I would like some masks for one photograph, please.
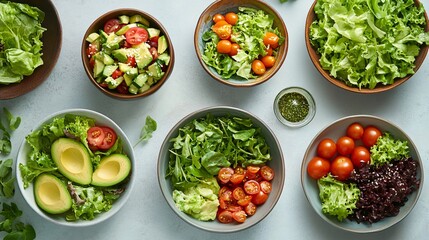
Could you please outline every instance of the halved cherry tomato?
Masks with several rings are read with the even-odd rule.
[[[251,203],[252,196],[248,195],[247,194],[244,198],[237,201],[237,204],[243,207],[245,207],[250,203]]]
[[[227,209],[228,205],[226,201],[220,198],[219,199],[219,208],[221,209],[225,209],[223,210]]]
[[[266,68],[262,61],[261,61],[257,59],[252,62],[251,67],[253,71],[256,75],[261,75],[265,73],[266,72]]]
[[[362,125],[358,123],[351,123],[353,124],[349,125],[346,131],[346,135],[351,138],[355,140],[361,139],[363,135],[364,131],[364,129]]]
[[[246,215],[245,211],[241,210],[242,211],[237,211],[232,213],[232,215],[233,219],[239,223],[241,223],[245,222],[246,218],[247,215]]]
[[[262,191],[267,194],[269,194],[272,190],[272,184],[268,181],[262,181],[258,184],[260,184],[261,190]]]
[[[323,158],[317,156],[310,160],[310,161],[307,166],[307,171],[310,177],[317,180],[324,176],[326,176],[329,172],[331,168],[331,166],[330,161],[327,160]]]
[[[225,40],[225,39],[229,39],[232,33],[232,25],[223,20],[219,20],[221,21],[216,22],[216,24],[212,26],[212,30],[220,37],[218,38]]]
[[[378,138],[382,135],[380,130],[377,128],[373,126],[369,126],[364,129],[363,137],[362,135],[362,141],[365,146],[369,148],[374,145],[377,141]]]
[[[241,167],[236,167],[234,170],[235,173],[238,174],[245,174],[245,170]]]
[[[231,176],[230,181],[230,182],[236,185],[242,183],[245,177],[244,172],[243,174],[239,174],[235,173]]]
[[[233,190],[232,195],[235,200],[240,200],[245,198],[246,194],[242,187],[237,187]]]
[[[218,173],[218,177],[219,181],[220,181],[225,184],[229,182],[231,177],[234,173],[234,171],[233,169],[229,167],[224,167],[226,168],[221,168]]]
[[[219,14],[215,14],[212,19],[215,23],[216,23],[222,20],[225,20],[225,17],[221,14],[217,13]]]
[[[266,51],[266,55],[264,56],[272,56],[273,55],[273,51],[272,47],[268,46],[267,45]]]
[[[264,193],[263,191],[259,191],[258,193],[252,196],[252,203],[254,203],[256,205],[260,205],[264,203],[265,203],[268,198],[268,194]]]
[[[243,209],[241,208],[243,207],[232,204],[229,204],[227,208],[228,211],[233,212],[241,211]]]
[[[102,143],[105,136],[102,128],[95,126],[90,128],[89,128],[87,132],[87,141],[89,145],[90,146],[98,148]]]
[[[354,168],[353,165],[352,161],[347,157],[343,156],[338,156],[332,161],[331,166],[331,172],[337,180],[343,181],[347,180],[350,176],[350,175]]]
[[[251,202],[245,207],[245,211],[248,216],[251,216],[255,214],[257,209],[255,204]]]
[[[119,69],[116,69],[111,75],[112,78],[115,79],[116,79],[123,75],[123,71],[122,73]]]
[[[238,51],[239,48],[240,50],[240,46],[236,43],[232,43],[231,45],[231,49],[229,53],[230,56],[234,56],[237,55]]]
[[[260,189],[260,186],[258,182],[254,180],[249,180],[244,183],[244,189],[247,194],[252,195],[259,193]]]
[[[275,57],[273,56],[267,55],[263,57],[262,56],[261,60],[263,64],[264,64],[266,68],[270,68],[273,67],[276,61]]]
[[[220,199],[221,199],[228,203],[229,201],[230,203],[233,199],[233,193],[232,191],[228,189],[229,190],[227,190],[220,195]]]
[[[225,54],[229,54],[231,50],[232,46],[231,42],[228,40],[220,40],[217,45],[217,51],[220,53]]]
[[[255,166],[247,166],[247,172],[250,173],[255,174],[259,172],[260,168],[261,167]]]
[[[263,41],[265,45],[265,46],[269,46],[274,49],[278,47],[279,38],[275,33],[271,32],[266,32],[264,36]]]
[[[143,42],[146,42],[148,38],[148,33],[146,29],[139,27],[133,27],[129,29],[128,30],[125,34],[126,40],[127,42],[133,45],[139,44]]]
[[[353,139],[347,136],[343,136],[339,138],[336,143],[336,146],[338,153],[344,156],[351,154],[355,146],[355,143]]]
[[[105,24],[103,30],[108,34],[118,31],[120,28],[120,21],[117,19],[109,19]]]
[[[358,168],[362,167],[362,165],[370,162],[370,154],[369,150],[365,147],[361,146],[356,146],[358,147],[355,147],[351,155],[351,159],[355,167]]]
[[[318,144],[317,151],[317,155],[322,158],[329,159],[333,157],[336,153],[337,152],[337,148],[336,144],[333,140],[329,138],[325,138]]]
[[[260,173],[263,179],[267,181],[271,181],[274,177],[274,170],[268,166],[264,165],[266,166],[262,166],[260,170]]]
[[[224,223],[231,223],[233,221],[232,212],[231,212],[227,210],[225,210],[221,211],[218,215],[217,220],[218,218],[219,222]]]
[[[225,21],[232,25],[235,25],[236,24],[238,20],[238,16],[237,14],[233,12],[230,12],[226,14],[225,17]]]
[[[127,59],[126,64],[132,67],[136,67],[137,66],[135,57],[133,56],[128,56]]]
[[[102,128],[105,136],[102,142],[99,146],[99,149],[102,150],[107,150],[111,148],[115,143],[117,138],[117,136],[113,129],[109,128],[111,127],[104,126],[100,128]]]
[[[86,52],[88,57],[88,58],[92,58],[92,56],[96,54],[98,51],[97,46],[92,44],[89,44]]]

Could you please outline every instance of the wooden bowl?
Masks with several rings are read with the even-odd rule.
[[[315,0],[311,7],[309,11],[306,19],[305,32],[305,38],[307,50],[311,60],[316,68],[321,73],[324,78],[336,86],[349,91],[359,93],[367,94],[383,92],[394,88],[400,85],[412,77],[412,73],[402,78],[397,78],[393,84],[388,85],[378,84],[374,89],[353,87],[347,85],[341,80],[337,79],[330,75],[329,71],[323,69],[319,62],[320,56],[315,48],[311,45],[310,40],[310,26],[317,18],[314,10],[317,0]],[[415,64],[414,73],[418,70],[422,64],[426,56],[429,49],[429,45],[422,45],[419,54],[415,60]],[[426,11],[424,15],[426,20],[426,24],[425,31],[428,32],[429,30],[429,22],[428,17]],[[415,0],[416,5],[420,4],[418,0]]]
[[[84,68],[90,80],[100,91],[108,96],[118,99],[125,100],[130,100],[140,98],[151,95],[159,89],[166,81],[169,77],[173,69],[174,63],[174,50],[173,45],[171,39],[163,25],[156,18],[149,14],[140,10],[127,8],[123,8],[110,11],[97,18],[89,27],[83,37],[81,49],[81,56]],[[110,19],[115,18],[122,15],[131,15],[139,14],[149,21],[151,27],[156,28],[160,30],[162,35],[165,35],[167,40],[168,46],[167,50],[170,56],[170,61],[166,71],[163,77],[150,87],[150,89],[144,92],[136,94],[124,94],[101,87],[92,74],[92,67],[90,66],[89,59],[87,56],[86,51],[88,44],[86,40],[89,34],[94,32],[98,32],[99,29],[103,29],[104,24]]]
[[[258,0],[217,0],[206,8],[200,16],[194,33],[194,45],[197,56],[202,66],[207,73],[216,80],[227,85],[237,87],[249,87],[261,84],[267,81],[279,70],[283,63],[287,54],[288,46],[288,32],[285,24],[279,13],[273,8],[265,2]],[[204,50],[205,45],[202,39],[202,35],[213,25],[212,17],[217,13],[224,14],[230,12],[238,12],[238,7],[241,6],[250,7],[256,9],[260,9],[274,17],[274,26],[278,28],[280,32],[285,38],[285,40],[283,44],[279,46],[278,55],[275,65],[269,69],[262,75],[255,79],[249,79],[247,80],[234,75],[229,79],[224,79],[211,67],[207,66],[201,57]]]
[[[41,26],[47,29],[43,34],[42,39],[43,44],[42,51],[43,55],[42,56],[43,64],[34,70],[33,74],[29,76],[25,76],[23,80],[19,83],[15,83],[7,85],[0,84],[0,99],[9,99],[17,97],[29,92],[37,87],[47,79],[57,62],[61,50],[62,42],[62,29],[60,19],[53,3],[49,0],[42,1],[20,0],[15,1],[16,2],[28,4],[32,6],[37,7],[45,13],[45,18]]]

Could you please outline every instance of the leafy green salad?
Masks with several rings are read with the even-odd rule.
[[[401,78],[414,73],[415,59],[418,55],[422,44],[429,44],[429,33],[425,32],[426,21],[424,15],[424,9],[421,4],[416,6],[414,0],[388,0],[384,1],[370,0],[318,0],[314,8],[317,19],[310,26],[310,39],[311,43],[320,55],[320,63],[323,69],[328,70],[330,75],[343,81],[350,86],[373,89],[379,84],[386,85],[393,84],[396,78]]]
[[[24,76],[28,76],[32,74],[37,67],[43,64],[42,55],[41,51],[43,44],[41,40],[43,32],[47,30],[40,25],[44,21],[45,14],[39,9],[26,4],[2,1],[0,3],[0,84],[8,84],[20,82]]]

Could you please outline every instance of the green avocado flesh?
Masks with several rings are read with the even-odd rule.
[[[67,211],[71,208],[72,204],[72,200],[70,195],[65,184],[56,177],[50,174],[40,174],[35,181],[34,187],[35,199],[38,206],[45,211],[52,214],[58,214],[63,213]]]
[[[112,154],[112,155],[102,158],[97,168],[94,172],[92,176],[92,185],[97,186],[103,186],[101,187],[111,186],[115,185],[123,181],[129,174],[131,170],[131,162],[129,158],[125,155],[121,154]]]

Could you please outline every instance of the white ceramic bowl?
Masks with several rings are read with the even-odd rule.
[[[280,144],[271,129],[260,119],[254,115],[238,108],[223,106],[205,108],[191,113],[178,122],[170,131],[167,135],[162,145],[159,153],[157,170],[158,180],[162,193],[168,204],[175,213],[183,220],[191,225],[204,230],[212,232],[222,232],[220,233],[234,232],[246,229],[256,224],[265,218],[269,214],[276,204],[282,193],[285,177],[285,169],[283,156]],[[175,205],[172,195],[173,189],[170,180],[165,178],[169,160],[169,150],[172,146],[170,139],[177,136],[179,129],[194,119],[205,117],[209,113],[215,116],[224,116],[228,115],[251,119],[255,126],[260,128],[262,134],[271,150],[271,154],[272,160],[266,163],[275,171],[275,176],[272,182],[273,189],[269,196],[268,200],[262,205],[258,206],[256,214],[247,218],[245,222],[240,224],[233,224],[235,223],[225,224],[221,223],[217,220],[205,222],[197,220],[179,210]]]
[[[369,115],[355,115],[342,118],[334,122],[323,129],[313,138],[306,151],[302,162],[301,171],[301,181],[304,192],[310,204],[320,217],[330,224],[341,229],[352,232],[361,233],[377,232],[388,228],[399,222],[409,214],[417,202],[422,189],[424,174],[421,159],[416,147],[410,137],[402,130],[397,126],[390,122],[381,118]],[[417,178],[420,179],[420,185],[418,189],[408,196],[408,201],[400,208],[400,212],[397,216],[385,218],[375,223],[370,224],[360,223],[346,219],[342,222],[333,217],[326,215],[322,212],[321,202],[319,198],[319,191],[316,180],[312,179],[307,173],[307,166],[310,160],[315,156],[318,143],[323,139],[327,137],[333,139],[337,139],[345,134],[347,127],[354,122],[358,122],[364,126],[373,125],[377,127],[383,132],[387,131],[397,139],[407,140],[411,156],[414,160],[418,162],[417,173]]]
[[[20,147],[16,163],[16,177],[19,189],[25,200],[34,211],[43,218],[54,223],[65,226],[76,227],[90,226],[101,222],[111,217],[121,209],[128,199],[134,186],[136,173],[135,159],[132,145],[127,137],[120,127],[116,123],[106,116],[100,113],[91,110],[83,109],[69,109],[54,113],[46,118],[35,126],[33,130],[37,130],[43,125],[51,121],[54,117],[63,116],[67,114],[71,114],[89,117],[95,119],[97,125],[107,126],[113,129],[122,140],[123,145],[123,149],[130,159],[132,164],[131,171],[125,190],[120,197],[113,203],[112,207],[109,211],[99,214],[92,220],[79,220],[71,222],[65,219],[64,215],[55,215],[49,214],[39,208],[35,201],[33,184],[30,184],[28,188],[24,189],[21,173],[19,169],[19,164],[26,164],[29,151],[30,152],[31,148],[24,138]]]

